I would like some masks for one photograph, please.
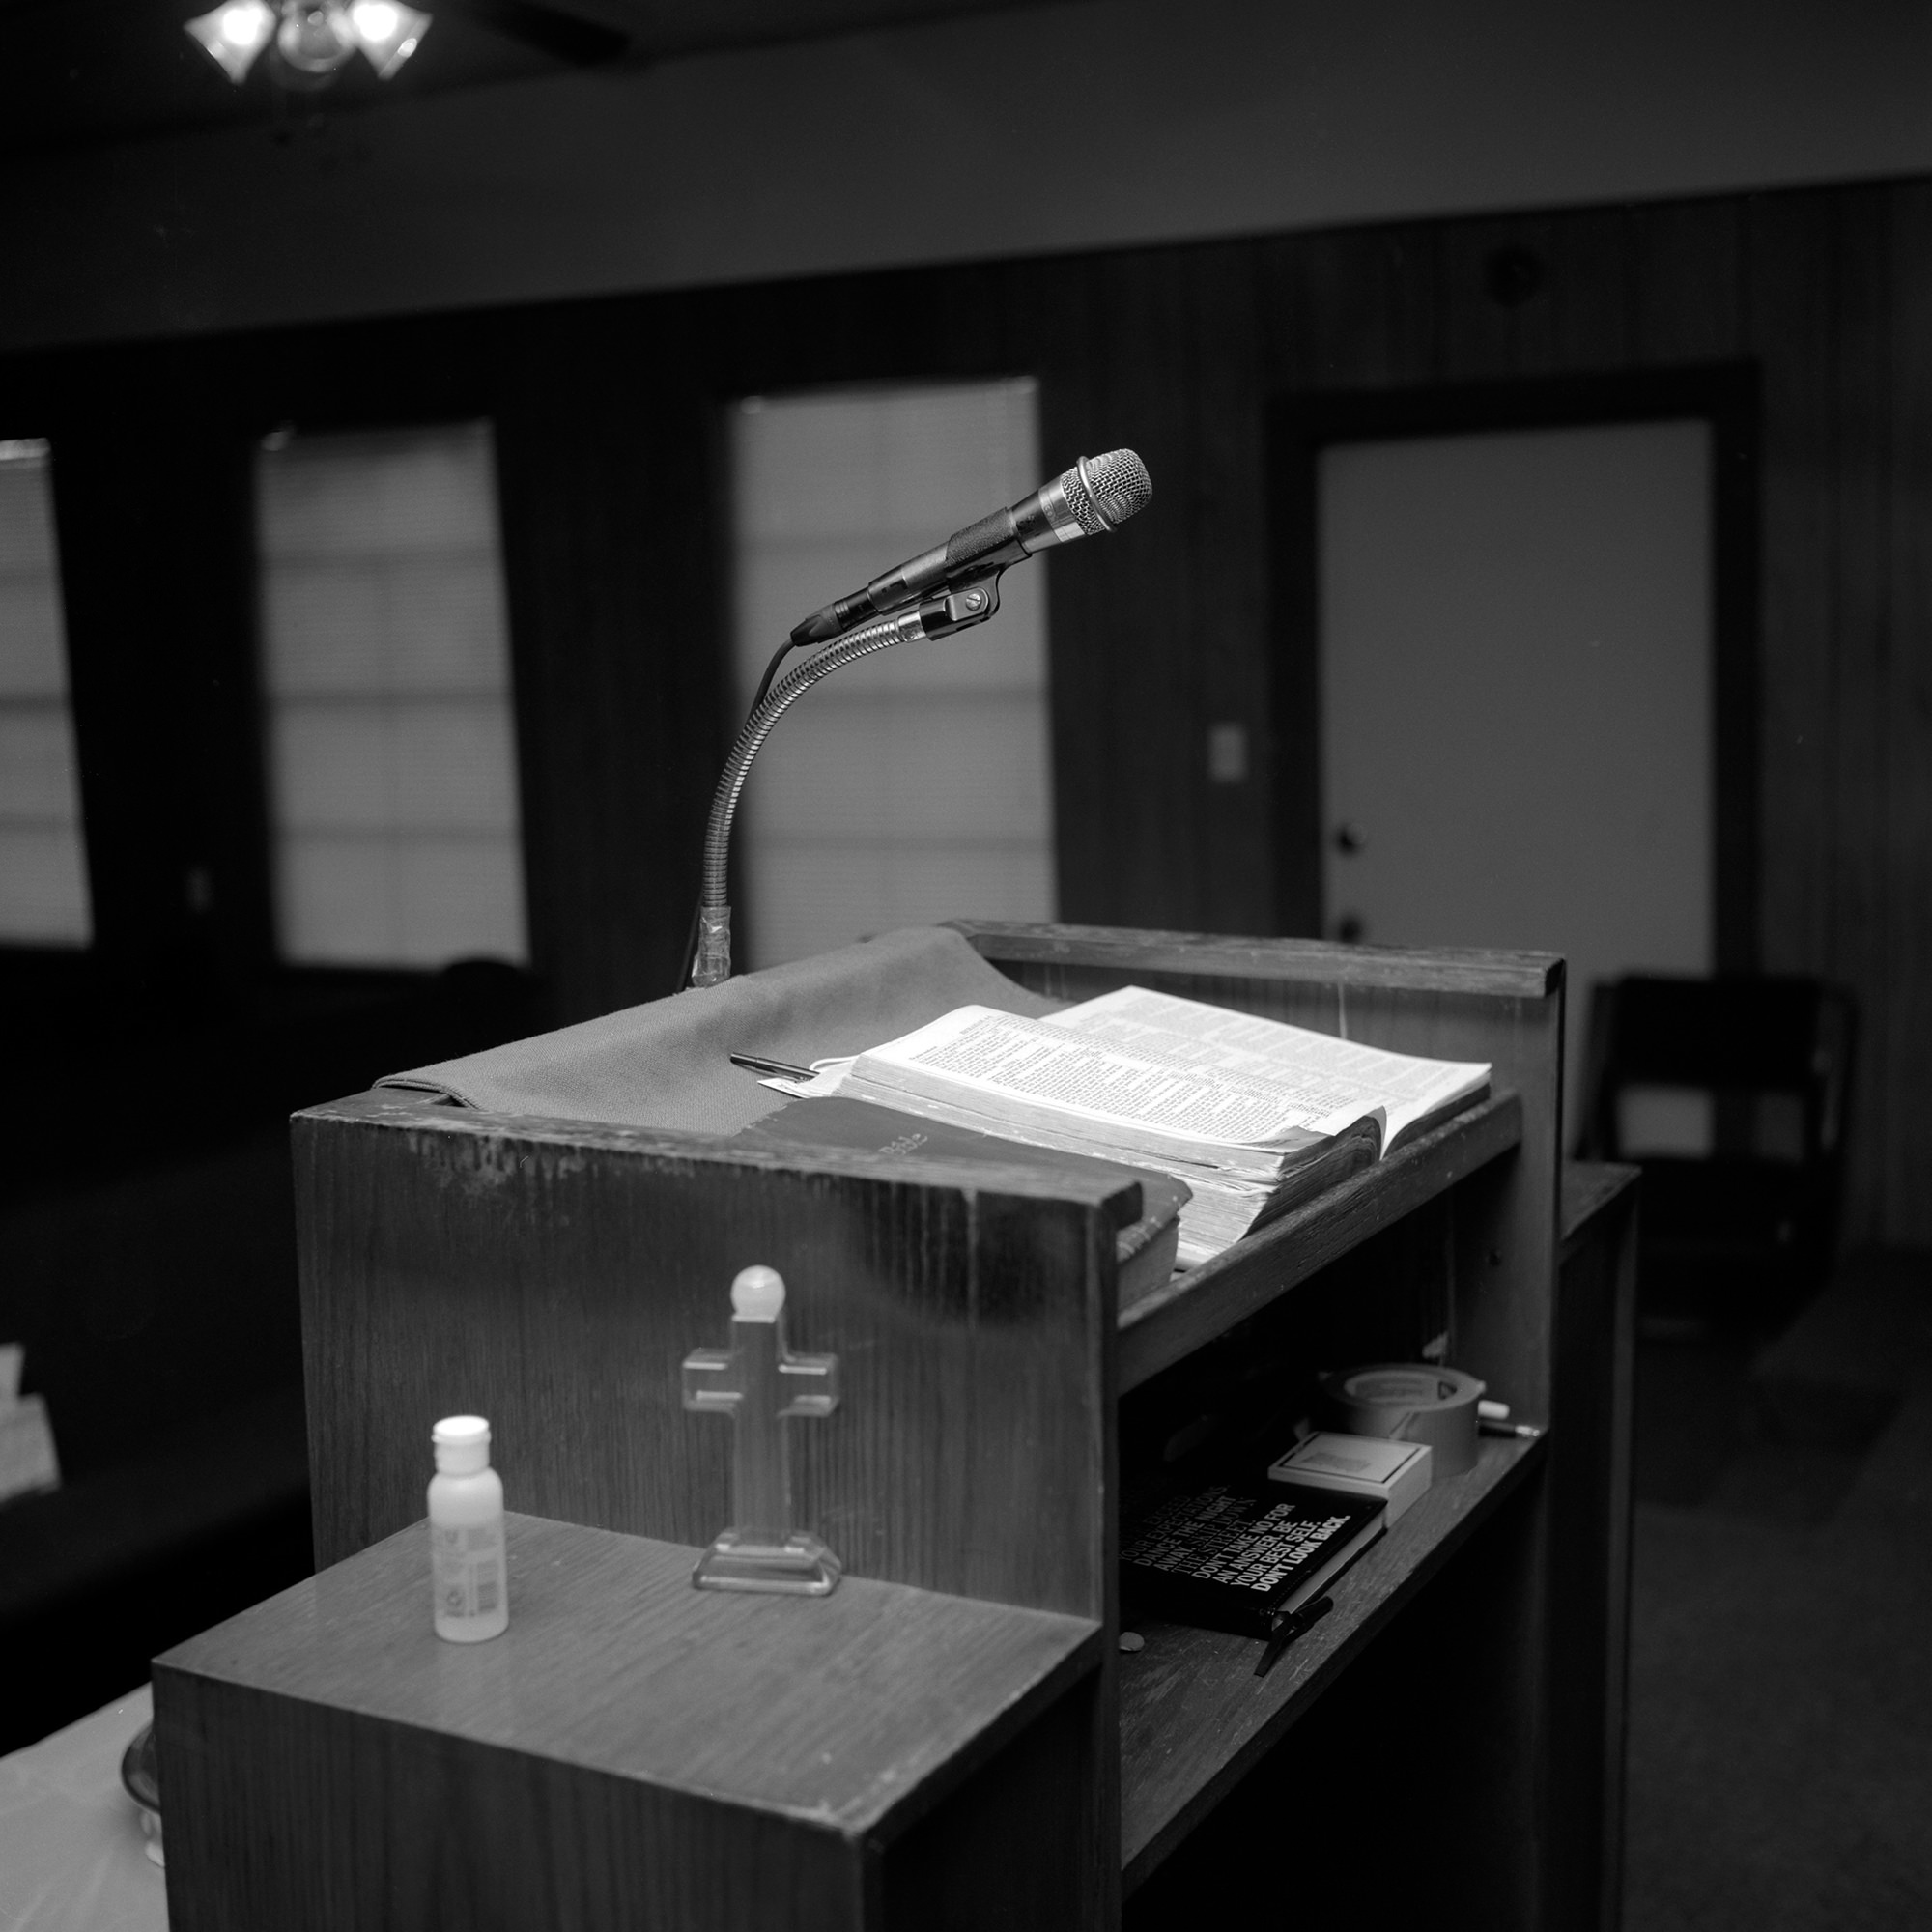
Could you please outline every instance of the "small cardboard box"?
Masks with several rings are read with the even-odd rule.
[[[1391,1526],[1431,1485],[1431,1451],[1429,1445],[1334,1433],[1316,1433],[1269,1466],[1271,1480],[1365,1498],[1379,1498],[1387,1507],[1386,1522]]]

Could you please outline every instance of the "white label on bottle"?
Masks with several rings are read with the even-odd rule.
[[[503,1536],[500,1522],[454,1527],[431,1524],[436,1608],[440,1616],[456,1619],[494,1615],[502,1602]]]

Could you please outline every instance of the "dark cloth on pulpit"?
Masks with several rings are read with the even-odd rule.
[[[480,1110],[721,1134],[734,1133],[785,1104],[787,1099],[728,1061],[733,1051],[798,1064],[859,1053],[970,1003],[1035,1017],[1065,1004],[1022,989],[982,959],[961,933],[944,926],[897,929],[864,942],[478,1053],[387,1076],[379,1085],[431,1094]]]

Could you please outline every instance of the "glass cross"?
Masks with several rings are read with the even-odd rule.
[[[700,1350],[689,1353],[683,1365],[683,1400],[686,1409],[728,1416],[734,1424],[733,1523],[717,1538],[693,1571],[695,1587],[822,1595],[836,1587],[841,1573],[839,1561],[818,1538],[792,1528],[786,1417],[827,1417],[838,1402],[837,1356],[792,1354],[786,1350],[783,1326],[784,1284],[776,1271],[763,1265],[743,1269],[732,1282],[731,1347]]]

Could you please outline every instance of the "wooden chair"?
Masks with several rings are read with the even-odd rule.
[[[1583,1151],[1588,1158],[1637,1162],[1644,1174],[1641,1264],[1644,1300],[1654,1310],[1778,1316],[1823,1284],[1836,1250],[1856,1020],[1853,1003],[1843,990],[1809,978],[1720,974],[1709,979],[1630,976],[1593,987]],[[1675,1115],[1679,1132],[1660,1133],[1660,1107]]]

